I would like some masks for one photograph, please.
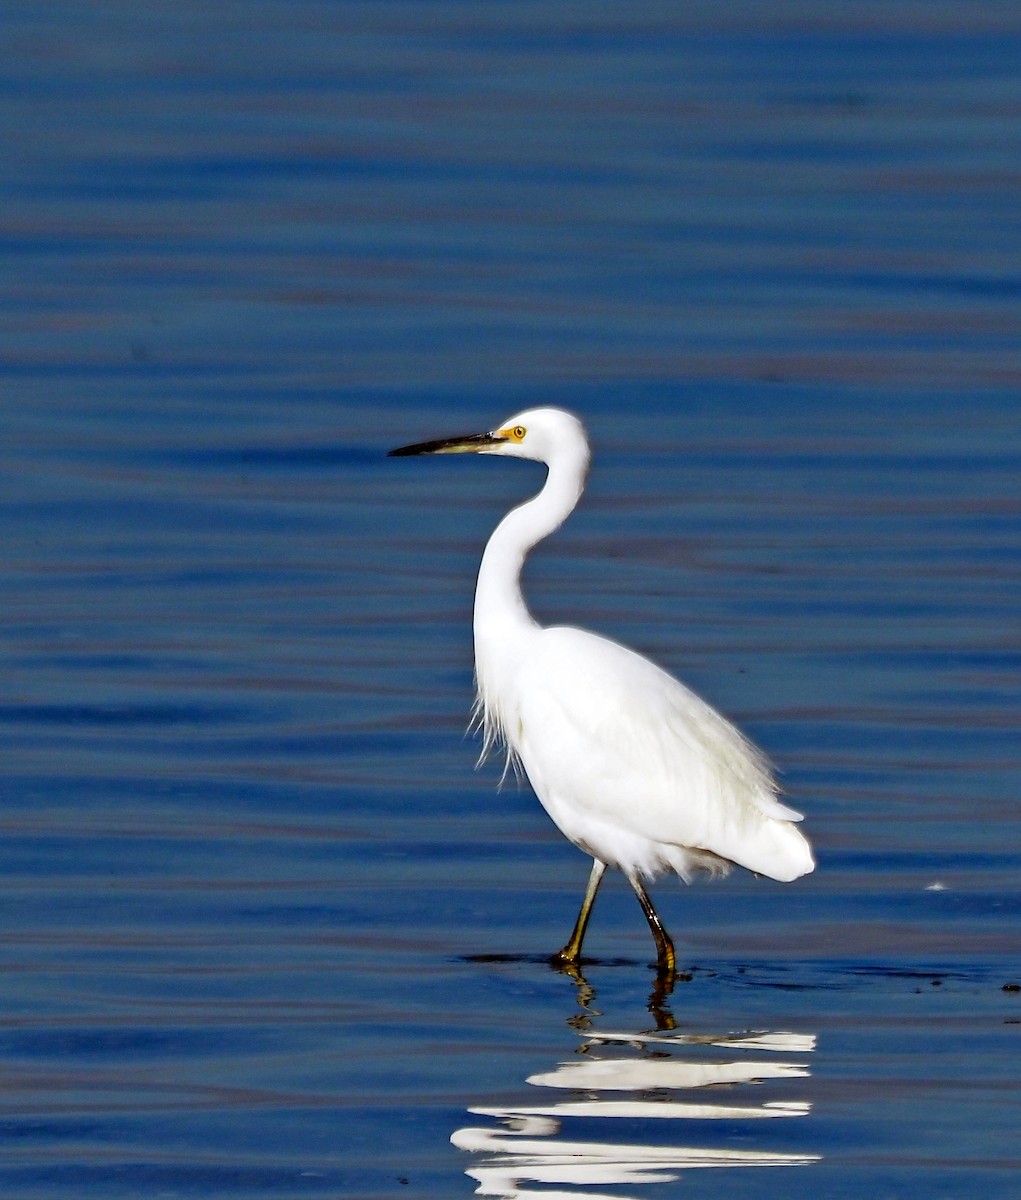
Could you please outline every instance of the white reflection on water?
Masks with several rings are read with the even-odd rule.
[[[464,1127],[451,1137],[454,1146],[480,1156],[466,1173],[477,1182],[476,1195],[507,1198],[542,1197],[546,1200],[610,1200],[592,1187],[668,1183],[686,1168],[808,1165],[819,1158],[773,1150],[569,1139],[560,1136],[564,1121],[573,1118],[740,1121],[808,1115],[810,1103],[796,1099],[771,1100],[758,1104],[710,1103],[666,1094],[709,1087],[751,1085],[804,1078],[810,1073],[806,1062],[750,1057],[715,1059],[716,1050],[807,1056],[815,1050],[815,1036],[779,1032],[720,1036],[611,1033],[590,1033],[580,1052],[585,1056],[528,1078],[527,1082],[540,1088],[574,1090],[573,1099],[514,1107],[472,1107],[469,1113],[499,1119],[503,1127]],[[548,1185],[567,1185],[569,1190],[548,1191]],[[529,1190],[531,1183],[543,1186],[541,1191]],[[683,1048],[684,1058],[672,1052]]]

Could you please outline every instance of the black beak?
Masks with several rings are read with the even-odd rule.
[[[451,454],[479,452],[489,446],[499,444],[507,440],[491,432],[460,436],[404,446],[388,451],[389,457],[433,454]]]

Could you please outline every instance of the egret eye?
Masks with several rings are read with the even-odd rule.
[[[518,425],[512,430],[512,434],[515,440],[522,441],[526,435],[526,431],[525,427]]]

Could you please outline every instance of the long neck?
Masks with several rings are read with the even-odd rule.
[[[535,627],[535,622],[528,611],[521,589],[521,573],[527,553],[540,541],[556,530],[573,510],[582,492],[587,466],[587,455],[576,461],[557,461],[551,465],[545,485],[535,497],[508,513],[499,524],[488,542],[479,571],[475,600],[474,626],[477,641],[489,632],[497,636],[509,635],[515,629]]]

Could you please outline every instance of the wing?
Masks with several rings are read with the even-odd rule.
[[[744,865],[757,856],[750,848],[764,825],[801,819],[799,815],[778,802],[772,772],[764,756],[729,722],[685,686],[650,661],[620,645],[583,630],[557,627],[541,630],[518,669],[514,708],[505,733],[522,761],[537,792],[550,811],[576,807],[591,818],[656,842],[705,850]],[[751,869],[773,874],[770,868],[752,864]]]

